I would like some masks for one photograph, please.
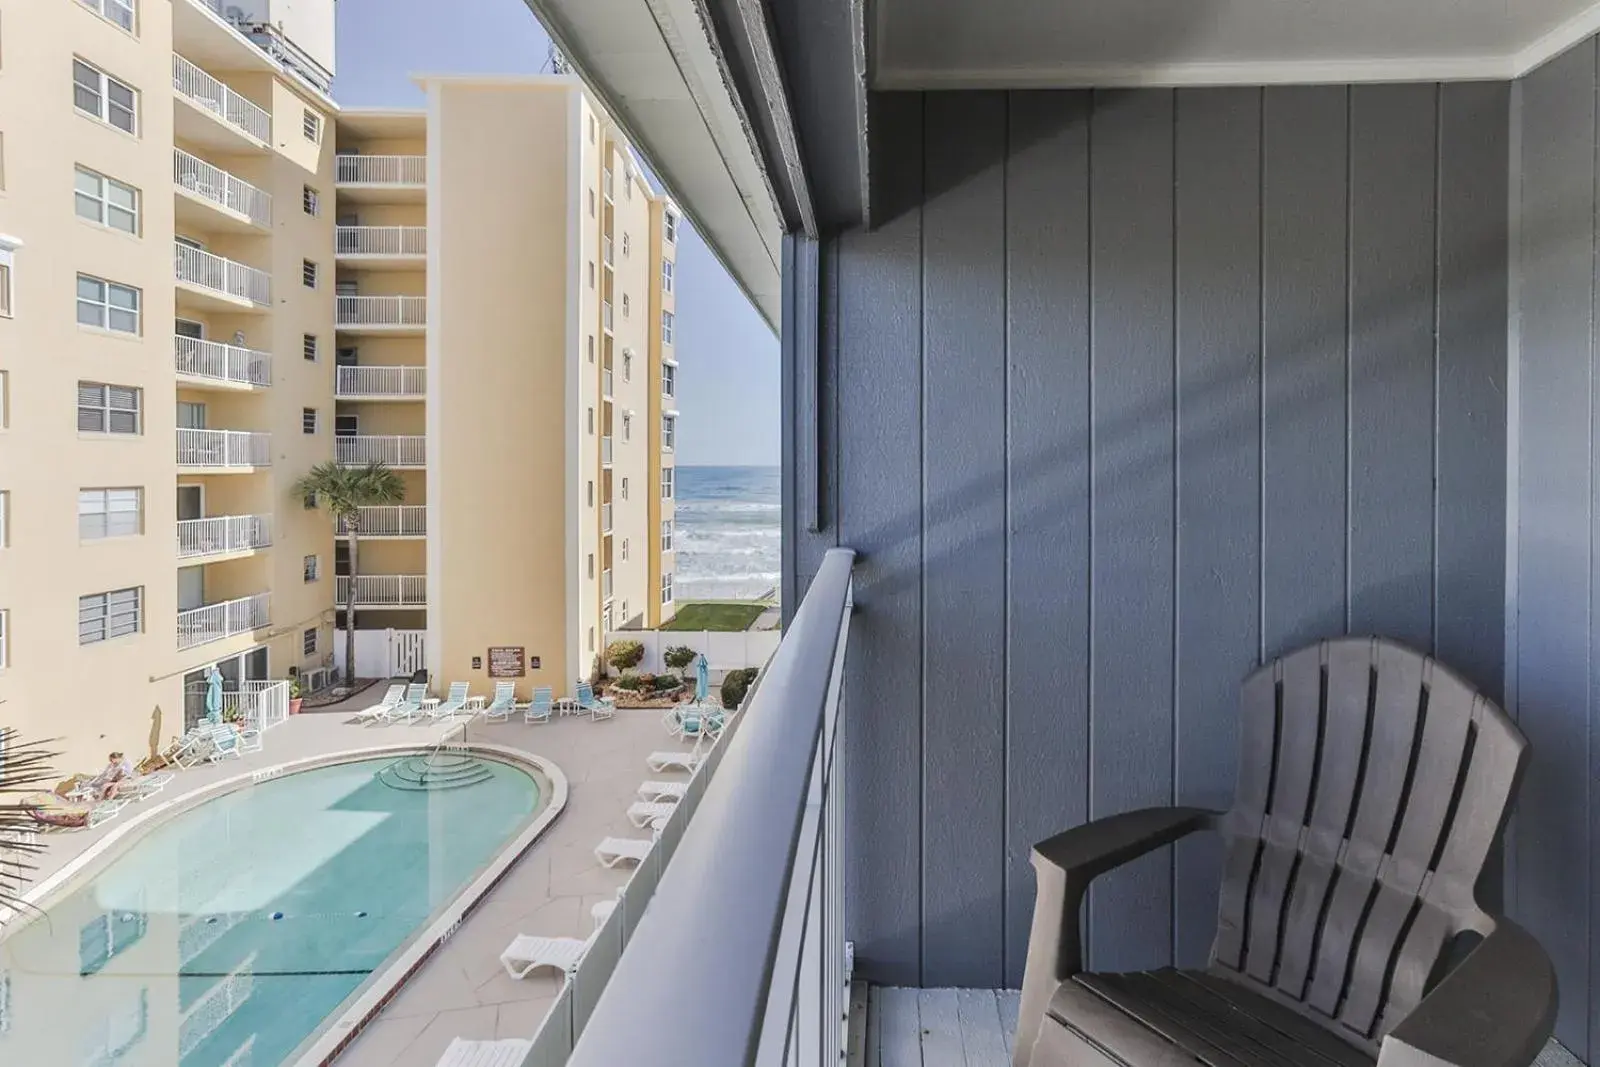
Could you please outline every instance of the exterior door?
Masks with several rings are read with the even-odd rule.
[[[179,401],[177,405],[177,424],[179,428],[206,429],[206,405],[202,403]]]
[[[183,688],[184,727],[186,731],[193,728],[205,714],[206,678],[206,671],[202,669],[184,674]]]
[[[263,681],[269,679],[269,658],[267,646],[261,646],[245,654],[244,659],[244,676],[247,681]]]
[[[200,566],[178,568],[177,576],[178,611],[183,612],[204,606],[204,568]]]
[[[177,490],[177,521],[187,521],[199,519],[204,517],[204,487],[199,485],[178,485]]]
[[[196,321],[178,318],[174,322],[174,331],[177,336],[194,339],[204,339],[205,333],[204,324]]]

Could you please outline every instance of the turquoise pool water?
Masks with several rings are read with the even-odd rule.
[[[140,835],[95,876],[0,944],[0,1064],[36,1067],[273,1067],[290,1055],[395,951],[497,854],[531,817],[539,803],[539,789],[527,772],[496,761],[454,757],[421,783],[421,758],[367,760],[290,774],[210,800]]]

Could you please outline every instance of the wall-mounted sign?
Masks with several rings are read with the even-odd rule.
[[[471,669],[476,670],[482,670],[482,656],[475,656],[471,658]]]
[[[531,656],[529,659],[529,668],[533,670],[541,669],[541,657],[537,656]]]
[[[526,674],[523,666],[525,649],[521,646],[496,646],[488,648],[488,673],[490,678],[520,678]]]

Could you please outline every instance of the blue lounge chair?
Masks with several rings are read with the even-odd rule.
[[[422,703],[427,697],[427,688],[425,683],[412,683],[407,686],[404,698],[381,715],[370,721],[389,723],[401,721],[409,723],[422,712]]]
[[[510,714],[516,709],[515,692],[515,684],[511,682],[497,682],[492,699],[484,709],[485,718],[489,721],[509,721]]]
[[[611,699],[597,697],[594,693],[591,685],[586,682],[579,682],[576,687],[576,702],[580,710],[590,712],[592,721],[598,721],[612,717],[615,712],[615,704]]]
[[[450,686],[445,700],[430,711],[429,716],[432,720],[448,719],[466,708],[469,698],[470,683],[454,682]]]
[[[551,718],[554,704],[552,687],[542,686],[534,689],[532,695],[532,699],[526,707],[524,714],[525,723],[530,724],[548,723]]]

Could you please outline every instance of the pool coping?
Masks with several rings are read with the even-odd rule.
[[[367,987],[335,1020],[319,1022],[315,1037],[302,1040],[303,1051],[284,1061],[284,1067],[326,1067],[337,1059],[438,949],[444,945],[565,809],[569,796],[568,778],[554,762],[524,750],[490,742],[442,742],[444,750],[482,753],[539,772],[551,783],[551,796],[537,816],[487,864],[421,932],[412,935],[403,949],[369,979]],[[300,758],[222,779],[147,808],[113,829],[24,894],[21,902],[30,910],[46,911],[42,904],[72,884],[80,873],[125,839],[227,792],[293,773],[363,760],[431,751],[436,745],[412,743],[371,746]],[[18,909],[0,908],[0,942],[32,923],[9,924]]]

